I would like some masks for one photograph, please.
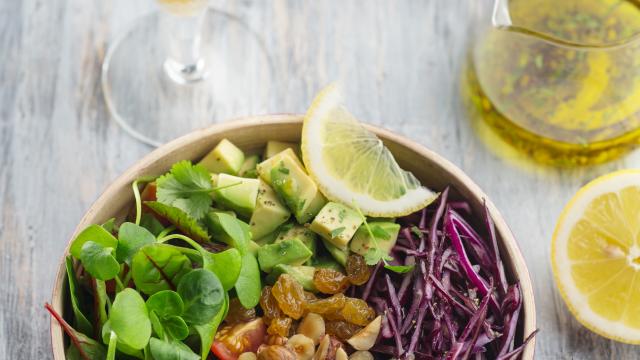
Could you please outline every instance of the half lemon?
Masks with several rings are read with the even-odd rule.
[[[581,188],[564,209],[557,223],[552,240],[552,265],[555,279],[561,294],[573,315],[585,326],[596,333],[617,341],[634,344],[640,344],[640,170],[622,170],[598,178]]]
[[[301,148],[304,162],[308,171],[326,197],[332,200],[357,206],[366,215],[378,217],[394,217],[407,215],[423,208],[435,199],[436,194],[420,184],[413,174],[401,169],[391,153],[377,137],[363,126],[344,106],[341,92],[337,86],[331,85],[319,93],[305,115],[301,143]]]

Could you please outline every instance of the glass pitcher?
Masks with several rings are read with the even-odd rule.
[[[497,0],[492,8],[483,6],[484,1],[473,1],[477,9],[479,23],[474,25],[468,62],[463,75],[463,96],[473,117],[493,129],[508,143],[537,161],[557,165],[580,165],[598,163],[614,158],[635,147],[640,139],[640,0]]]

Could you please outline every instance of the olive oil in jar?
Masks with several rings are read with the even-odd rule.
[[[472,47],[464,76],[463,96],[472,116],[490,126],[506,141],[539,162],[568,166],[590,164],[606,161],[622,154],[634,147],[640,140],[640,40],[640,5],[637,1],[619,0],[510,0],[509,11],[513,24],[529,31],[514,31],[507,29],[492,29]]]

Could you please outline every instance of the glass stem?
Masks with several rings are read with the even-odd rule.
[[[206,65],[201,53],[201,36],[203,20],[206,13],[206,8],[196,14],[189,16],[167,14],[165,17],[167,24],[168,36],[169,40],[168,47],[168,57],[164,64],[164,68],[168,75],[173,81],[184,84],[197,82],[204,79],[208,75]]]

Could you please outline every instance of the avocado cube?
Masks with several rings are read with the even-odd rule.
[[[268,159],[281,152],[285,150],[290,149],[297,153],[299,146],[297,143],[289,142],[272,141],[268,141],[264,151],[263,158]]]
[[[341,265],[332,257],[325,256],[321,256],[321,257],[316,258],[312,265],[316,267],[317,268],[328,268],[336,271],[343,272],[345,271],[342,265]],[[345,261],[346,264],[346,257],[344,257]]]
[[[310,229],[315,232],[328,241],[340,248],[345,248],[358,228],[363,222],[362,216],[354,210],[339,203],[333,202],[329,202],[322,208],[311,224]]]
[[[216,202],[224,207],[235,211],[241,216],[246,218],[250,217],[256,206],[257,199],[260,182],[258,179],[243,178],[225,174],[219,174],[216,185],[216,189],[213,193],[213,197]]]
[[[235,175],[238,173],[245,159],[244,153],[237,147],[227,139],[224,139],[220,141],[221,142],[198,163],[204,166],[209,172],[216,173],[225,173]]]
[[[269,244],[273,244],[277,238],[278,234],[277,230],[275,231],[255,240],[255,242],[261,246],[267,245]]]
[[[258,261],[261,269],[265,272],[271,272],[274,266],[279,264],[296,265],[301,265],[309,259],[312,255],[311,251],[298,239],[291,239],[261,247],[258,251]]]
[[[277,237],[275,241],[276,243],[287,240],[292,239],[299,239],[308,247],[312,254],[316,254],[316,242],[317,238],[316,234],[304,226],[289,224],[294,225],[280,232]],[[309,259],[304,265],[310,265],[311,259]]]
[[[323,244],[328,251],[331,255],[340,265],[345,266],[346,266],[347,259],[349,254],[349,249],[347,248],[340,248],[336,246],[330,242],[325,239],[323,239]]]
[[[293,213],[298,223],[303,224],[307,222],[313,218],[324,204],[326,200],[314,182],[306,173],[292,158],[286,156],[271,169],[270,180],[275,191],[286,204]]]
[[[261,238],[275,231],[279,226],[287,221],[291,214],[287,207],[282,203],[273,189],[262,180],[259,180],[259,186],[256,206],[249,222],[251,227],[251,232],[255,238]]]
[[[369,226],[373,233],[378,246],[385,254],[389,254],[396,242],[400,229],[400,225],[392,222],[384,221],[378,221],[374,222],[368,222]],[[364,256],[373,245],[373,241],[369,232],[363,224],[356,232],[350,244],[350,250]]]
[[[294,162],[302,169],[304,169],[304,166],[298,157],[293,150],[289,148],[265,160],[258,164],[256,168],[259,175],[267,184],[272,185],[271,178],[271,170],[279,165],[284,159],[290,160]]]
[[[246,157],[237,174],[242,177],[253,178],[257,178],[257,172],[256,167],[260,160],[259,155],[252,155]]]
[[[271,272],[267,277],[267,282],[271,283],[275,283],[281,274],[286,274],[290,275],[299,283],[300,283],[305,290],[313,292],[318,292],[313,282],[314,272],[315,274],[315,268],[311,266],[294,266],[283,264],[279,264],[274,266]]]

